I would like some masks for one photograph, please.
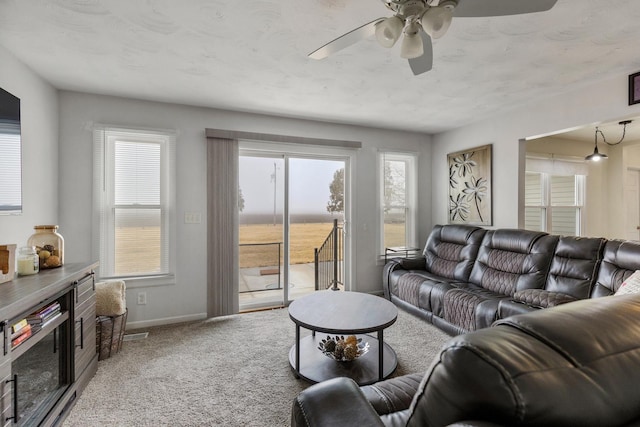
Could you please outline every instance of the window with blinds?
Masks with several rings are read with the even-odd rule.
[[[173,136],[168,134],[108,129],[94,130],[94,139],[96,163],[96,189],[100,226],[99,247],[100,277],[145,277],[171,274],[170,261],[171,237],[171,212],[173,208],[172,174]]]
[[[584,189],[586,180],[584,175],[555,175],[539,172],[526,172],[525,177],[525,228],[530,230],[545,231],[553,234],[564,235],[581,235],[581,227],[583,211]]]
[[[379,168],[380,180],[379,184],[380,212],[380,231],[381,235],[379,253],[384,254],[386,248],[395,247],[411,247],[415,245],[416,212],[416,154],[380,152],[379,157]]]
[[[0,153],[3,153],[0,157],[0,213],[18,213],[22,211],[21,167],[21,146],[20,125],[17,123],[0,119]]]

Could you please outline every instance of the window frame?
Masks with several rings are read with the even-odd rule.
[[[138,129],[106,128],[94,128],[94,207],[95,213],[94,217],[96,234],[93,239],[95,255],[100,261],[98,276],[102,279],[126,279],[129,287],[136,284],[147,286],[171,284],[175,283],[176,255],[175,150],[175,133],[171,131],[161,131]],[[116,205],[115,200],[115,169],[116,165],[115,152],[116,142],[124,140],[129,143],[156,144],[160,145],[160,203],[156,205],[139,205],[144,209],[161,209],[161,263],[160,272],[156,273],[151,272],[132,275],[115,275],[115,210],[121,207],[134,208],[135,204]]]
[[[576,210],[576,228],[573,235],[581,237],[584,233],[584,222],[586,183],[586,176],[578,174],[572,175],[556,175],[546,172],[530,171],[526,171],[525,174],[535,174],[540,175],[540,185],[541,197],[540,204],[536,205],[526,203],[526,194],[524,208],[537,208],[541,210],[541,226],[539,231],[550,233],[553,228],[553,210],[560,208],[570,208]],[[575,196],[573,205],[557,204],[552,204],[551,199],[551,182],[553,176],[570,176],[574,178],[574,186]]]
[[[404,208],[406,213],[405,232],[405,247],[416,247],[417,237],[417,204],[418,200],[417,189],[417,172],[418,154],[411,152],[385,151],[379,151],[377,164],[378,174],[378,201],[377,205],[378,213],[378,252],[377,256],[378,260],[384,261],[386,249],[384,241],[385,237],[385,184],[385,161],[401,161],[405,162],[405,203]]]

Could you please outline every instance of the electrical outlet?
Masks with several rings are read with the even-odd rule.
[[[147,303],[147,296],[146,292],[138,292],[137,297],[137,304],[140,305],[146,305]]]

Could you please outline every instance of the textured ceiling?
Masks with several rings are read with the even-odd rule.
[[[406,61],[399,57],[399,45],[390,50],[379,47],[374,39],[363,41],[319,62],[306,57],[308,53],[345,32],[390,12],[377,0],[0,0],[0,43],[57,88],[201,106],[434,133],[450,129],[618,74],[625,75],[640,69],[638,45],[640,38],[640,0],[561,0],[548,12],[516,16],[485,18],[455,18],[447,36],[434,42],[434,70],[414,77]]]

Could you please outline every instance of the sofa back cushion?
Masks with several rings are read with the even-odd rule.
[[[479,227],[464,225],[435,225],[428,239],[423,253],[425,257],[427,271],[445,278],[462,281],[467,281],[469,277],[481,243],[486,231]]]
[[[533,313],[513,316],[496,322],[494,326],[456,337],[447,343],[425,376],[412,403],[408,426],[442,426],[465,420],[485,421],[507,426],[584,426],[625,425],[640,418],[640,393],[636,390],[640,380],[640,312],[640,294],[582,300]]]
[[[600,297],[614,294],[619,288],[622,283],[626,279],[637,270],[640,270],[640,243],[636,242],[617,240],[611,240],[606,242],[604,249],[602,261],[600,266],[595,284],[592,288],[590,297]]]
[[[552,256],[559,237],[542,232],[512,229],[487,230],[481,245],[469,279],[471,283],[502,295],[512,296],[516,291],[535,288],[543,288],[549,271]]]
[[[589,298],[592,286],[595,282],[601,261],[606,240],[602,238],[587,238],[571,236],[564,236],[559,238],[553,257],[545,289],[550,292],[569,295],[577,299]]]

